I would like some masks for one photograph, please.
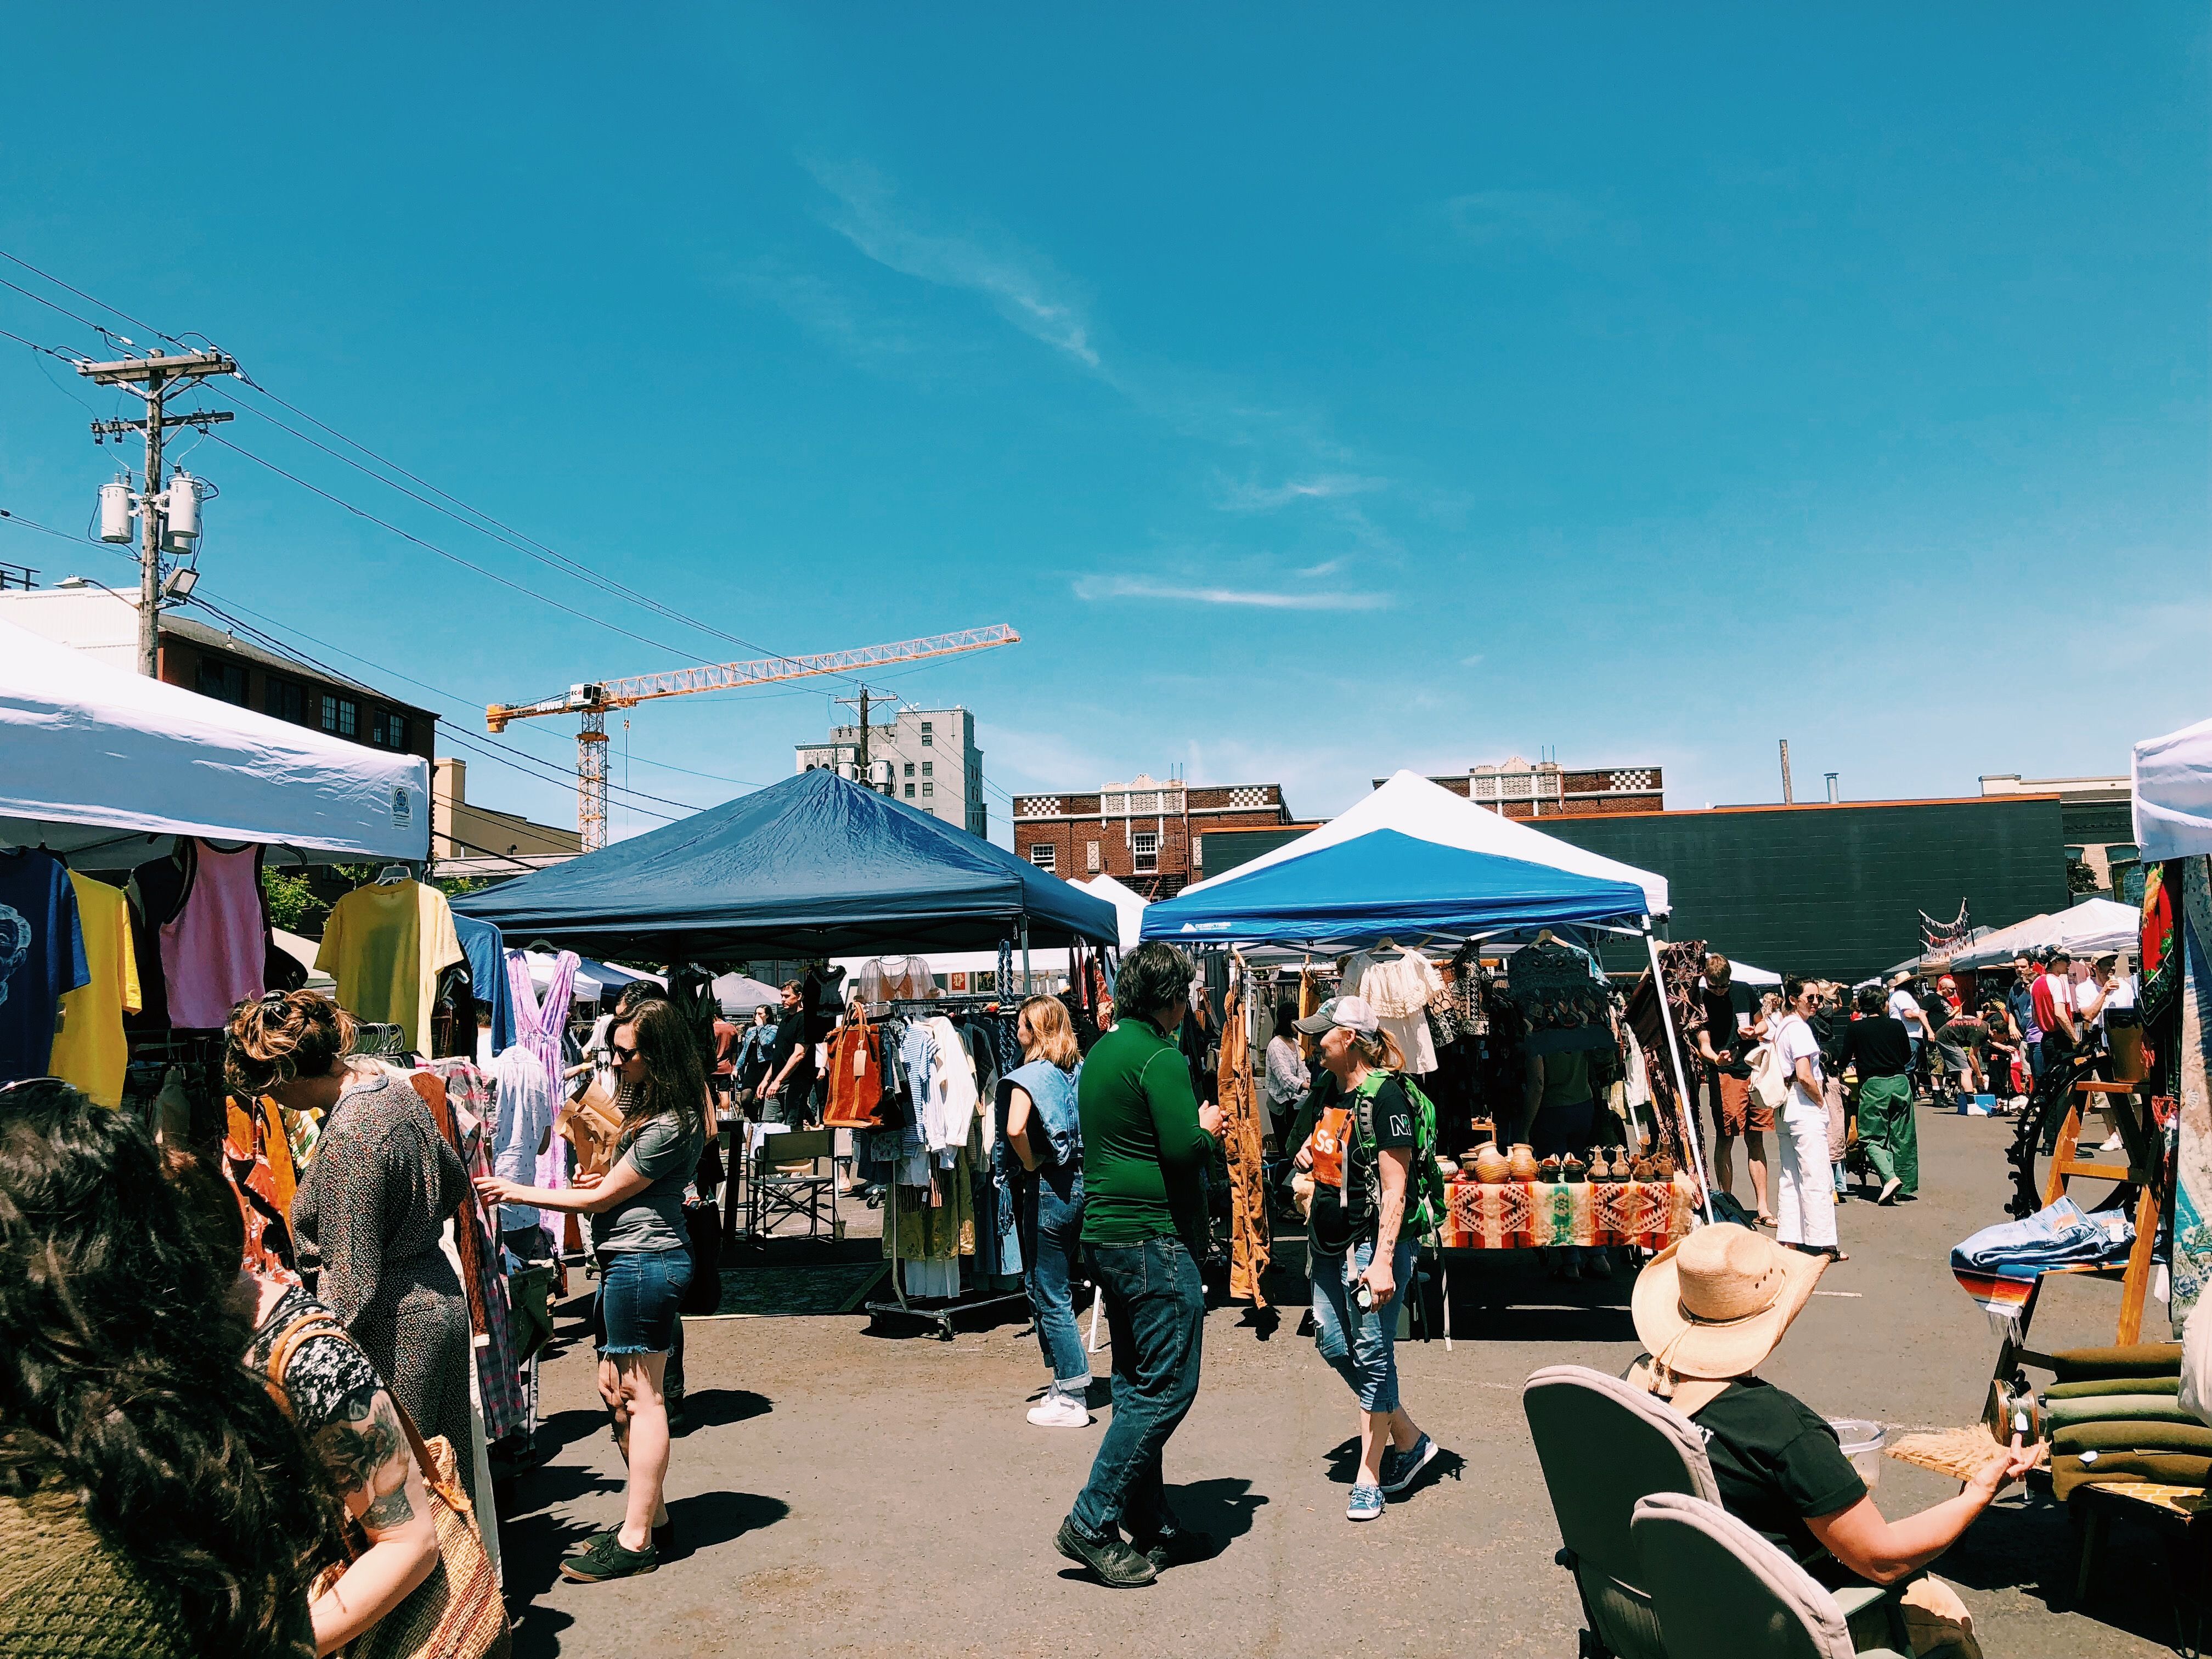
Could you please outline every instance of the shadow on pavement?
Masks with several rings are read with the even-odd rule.
[[[687,1393],[684,1401],[684,1428],[682,1432],[687,1436],[704,1429],[729,1425],[764,1415],[774,1410],[774,1402],[769,1397],[750,1390],[716,1388]]]
[[[1951,1549],[1930,1566],[1935,1575],[1978,1590],[2017,1589],[2054,1613],[2071,1613],[2156,1644],[2171,1644],[2176,1640],[2172,1570],[2189,1571],[2188,1563],[2172,1563],[2154,1533],[2146,1527],[2114,1526],[2097,1557],[2096,1573],[2085,1604],[2075,1604],[2079,1535],[2065,1508],[2045,1496],[2002,1501],[1989,1509]]]
[[[670,1516],[678,1543],[672,1559],[679,1560],[780,1522],[790,1514],[790,1505],[780,1499],[744,1492],[711,1492],[675,1499],[667,1504]]]
[[[1255,1510],[1271,1501],[1266,1495],[1250,1492],[1251,1481],[1239,1478],[1218,1478],[1164,1489],[1168,1506],[1179,1525],[1209,1535],[1224,1544],[1251,1531]]]

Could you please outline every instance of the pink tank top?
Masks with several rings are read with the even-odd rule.
[[[264,994],[266,942],[259,872],[263,849],[257,845],[225,854],[203,841],[196,842],[192,878],[178,915],[158,931],[171,1027],[185,1030],[213,1030],[226,1024],[235,1003]]]

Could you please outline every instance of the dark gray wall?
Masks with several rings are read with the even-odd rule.
[[[1707,939],[1731,956],[1774,971],[1857,981],[1919,951],[1918,911],[1948,921],[1965,899],[1976,925],[2001,926],[2069,905],[2061,805],[2057,799],[1997,798],[1954,802],[1825,805],[1543,820],[1534,826],[1577,846],[1668,877],[1674,910],[1668,936]]]

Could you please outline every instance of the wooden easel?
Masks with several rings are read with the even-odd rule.
[[[2158,1156],[2146,1105],[2136,1085],[2089,1079],[2074,1085],[2075,1101],[2059,1132],[2044,1196],[2046,1207],[2067,1193],[2071,1179],[2080,1177],[2137,1183],[2141,1188],[2136,1208],[2134,1242],[2124,1269],[2102,1263],[2055,1267],[2039,1276],[2000,1351],[1992,1375],[1994,1382],[2006,1382],[2023,1364],[2053,1370],[2051,1357],[2027,1346],[2028,1332],[2045,1279],[2062,1274],[2087,1274],[2121,1280],[2124,1292],[2114,1342],[2124,1346],[2139,1341],[2152,1272],[2152,1256],[2161,1218],[2155,1182]],[[2111,1103],[2125,1152],[2124,1164],[2077,1157],[2084,1108],[2100,1097]]]

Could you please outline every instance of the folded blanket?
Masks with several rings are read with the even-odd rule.
[[[2177,1375],[2166,1376],[2115,1376],[2092,1380],[2055,1383],[2041,1392],[2047,1401],[2118,1395],[2174,1396],[2179,1394],[2179,1378]]]
[[[2113,1395],[2083,1398],[2045,1400],[2044,1421],[2051,1431],[2081,1424],[2124,1421],[2181,1424],[2202,1427],[2202,1420],[2192,1412],[2183,1408],[2176,1396],[2160,1395]]]
[[[2212,1456],[2173,1454],[2104,1452],[2086,1464],[2079,1455],[2057,1455],[2051,1464],[2054,1497],[2063,1502],[2081,1485],[2120,1481],[2141,1481],[2185,1486],[2204,1486],[2212,1474]]]
[[[2136,1376],[2179,1376],[2182,1347],[2179,1342],[2078,1348],[2051,1355],[2054,1371],[2060,1384],[2083,1381]]]
[[[2055,1455],[2077,1454],[2089,1450],[2181,1452],[2212,1455],[2212,1429],[2197,1423],[2131,1421],[2080,1423],[2054,1430],[2050,1437]]]

